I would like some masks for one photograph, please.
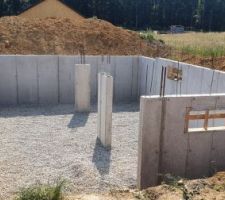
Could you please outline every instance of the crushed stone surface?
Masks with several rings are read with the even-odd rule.
[[[137,162],[138,134],[138,130],[139,108],[138,104],[123,104],[114,106],[113,119],[113,126],[112,149],[110,150],[103,148],[97,139],[97,115],[95,106],[90,114],[74,113],[73,105],[41,106],[24,106],[5,108],[0,108],[0,199],[7,199],[21,188],[29,186],[38,182],[44,183],[55,182],[60,179],[66,180],[66,192],[70,193],[83,192],[102,192],[120,188],[132,188],[136,184]]]

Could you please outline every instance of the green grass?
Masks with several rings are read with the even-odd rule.
[[[164,41],[167,45],[175,49],[192,55],[204,57],[218,57],[225,56],[225,32],[220,33],[214,32],[207,33],[197,32],[188,32],[190,33],[178,34],[163,34],[155,35],[155,38],[159,40],[159,39]]]
[[[185,46],[181,48],[182,52],[187,53],[194,55],[197,55],[205,57],[220,57],[225,55],[225,47],[223,46],[219,46],[208,48],[203,48],[196,46]]]
[[[61,181],[55,185],[45,184],[47,185],[41,184],[37,184],[27,188],[24,188],[20,191],[15,199],[16,200],[63,200],[63,196],[62,191],[64,185],[64,181]]]

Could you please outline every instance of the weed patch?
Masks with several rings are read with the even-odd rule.
[[[18,198],[17,196],[15,200],[63,200],[63,196],[62,191],[64,185],[64,181],[61,181],[55,185],[51,185],[49,184],[45,185],[41,184],[37,184],[27,188],[23,188],[18,194]]]
[[[152,42],[156,40],[154,34],[151,30],[146,30],[148,31],[140,32],[140,37],[143,39],[149,41],[147,42]]]

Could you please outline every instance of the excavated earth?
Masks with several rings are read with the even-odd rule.
[[[84,18],[75,12],[64,18],[59,16],[43,18],[40,10],[40,18],[36,18],[32,16],[32,12],[16,17],[4,17],[0,18],[0,54],[23,54],[21,55],[34,54],[38,55],[45,54],[52,55],[56,54],[67,55],[76,55],[80,54],[89,55],[142,55],[152,57],[162,57],[175,59],[184,62],[221,70],[225,70],[225,57],[216,57],[213,59],[185,54],[169,47],[157,40],[150,42],[141,38],[138,32],[137,32],[114,26],[110,23],[103,20],[93,18],[87,19]]]
[[[221,172],[216,174],[211,178],[192,180],[184,180],[180,179],[180,180],[175,177],[170,176],[170,179],[166,183],[159,186],[150,188],[142,191],[129,190],[111,191],[110,193],[102,194],[80,194],[72,196],[67,196],[66,200],[106,200],[104,199],[111,200],[119,200],[117,199],[124,200],[225,200],[225,173]]]
[[[157,55],[164,56],[168,53],[163,44],[157,41],[152,42],[148,42],[140,38],[139,34],[136,32],[117,27],[108,22],[101,20],[92,18],[90,19],[79,17],[74,20],[70,18],[34,18],[12,17],[2,17],[0,20],[0,54],[64,54],[69,55],[73,54],[104,55],[108,54],[111,55],[138,55],[140,54],[149,56],[153,56]]]

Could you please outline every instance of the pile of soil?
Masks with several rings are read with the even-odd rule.
[[[44,18],[46,19],[36,18],[10,17],[2,17],[0,20],[0,54],[65,54],[69,55],[74,54],[99,55],[136,55],[157,56],[166,57],[167,53],[167,50],[163,44],[157,41],[148,42],[140,38],[139,34],[136,32],[123,29],[124,28],[117,27],[108,22],[97,19],[86,19],[79,17],[79,20],[73,20],[70,18]]]
[[[169,59],[177,60],[178,61],[192,64],[207,67],[213,69],[221,70],[225,71],[225,56],[217,57],[207,57],[185,53],[181,51],[171,48],[170,47],[169,54],[168,53],[167,56]],[[168,46],[167,49],[169,48]]]
[[[22,13],[19,17],[6,17],[0,18],[0,54],[34,54],[38,55],[43,54],[48,54],[52,55],[56,54],[67,55],[81,54],[92,55],[142,55],[152,57],[164,57],[184,62],[221,70],[225,70],[225,57],[208,58],[186,54],[171,48],[156,40],[149,42],[140,38],[140,35],[136,32],[117,27],[106,21],[93,18],[89,19],[84,18],[76,12],[58,0],[44,0],[44,1]]]
[[[65,198],[68,200],[78,200],[76,199],[83,200],[94,199],[103,200],[107,199],[108,200],[115,200],[119,199],[124,200],[182,200],[180,199],[187,200],[225,200],[225,173],[221,172],[210,178],[193,180],[181,180],[177,182],[173,182],[161,185],[156,187],[152,187],[142,191],[134,191],[130,190],[126,191],[127,190],[116,191],[112,191],[108,194],[81,194]]]

